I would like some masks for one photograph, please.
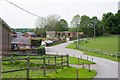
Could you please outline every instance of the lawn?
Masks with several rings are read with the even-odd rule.
[[[30,60],[30,69],[31,67],[30,74],[30,78],[37,78],[42,75],[43,75],[43,69],[39,67],[42,67],[43,65],[43,60]],[[26,61],[24,60],[19,60],[17,61],[13,61],[12,63],[10,62],[2,62],[2,71],[13,70],[24,68],[26,68]],[[19,72],[5,73],[1,76],[4,78],[20,78],[18,77],[25,78],[26,76],[26,71],[17,71]],[[73,57],[69,57],[69,63],[71,64],[82,64],[84,61],[84,64],[96,64],[94,62],[82,59],[81,58],[79,63],[78,62],[78,58]],[[46,67],[47,71],[47,74],[52,73],[56,72],[55,71],[55,66],[48,66]],[[47,56],[30,56],[30,58],[37,58],[46,57],[46,58],[49,56],[45,55]],[[12,58],[14,59],[15,58],[25,58],[28,56],[13,56]],[[54,58],[51,58],[50,60],[50,64],[54,64],[55,63]],[[60,63],[61,62],[61,58],[57,58],[57,63]],[[61,65],[57,65],[57,68],[58,72],[60,68],[61,70]],[[7,59],[11,59],[9,58],[5,57],[7,58],[2,58],[6,60]],[[63,60],[66,61],[66,57],[64,57]],[[48,62],[48,60],[46,60],[46,65]],[[62,67],[67,67],[65,65]]]
[[[46,78],[77,78],[76,73],[77,69],[72,67],[64,67],[64,69],[59,69],[57,72],[57,73],[53,70],[49,72],[48,73],[45,78],[45,76],[42,76],[43,72],[42,73],[42,69],[31,70],[30,73],[30,78],[43,78],[43,80]],[[90,71],[87,69],[78,68],[78,78],[89,78],[86,80],[92,80],[92,77],[93,79],[96,74],[97,74],[95,70],[90,70]],[[26,71],[19,71],[21,72],[16,72],[4,74],[1,76],[4,78],[25,78],[26,76]]]
[[[96,64],[93,62],[88,60],[82,59],[80,57],[80,62],[78,63],[78,58],[70,57],[70,64],[79,64],[83,64],[84,61],[84,64]]]
[[[60,70],[56,73],[49,74],[48,73],[47,78],[77,78],[76,73],[77,69],[72,67],[65,67],[65,68]],[[78,78],[90,78],[86,80],[92,80],[92,77],[93,79],[96,74],[96,71],[92,70],[90,71],[87,69],[78,68]]]
[[[118,57],[117,59],[116,56],[112,56],[114,55],[110,56],[106,55],[106,54],[102,54],[95,52],[93,52],[85,51],[85,49],[96,50],[97,49],[98,50],[107,52],[107,54],[116,54],[118,53],[118,36],[105,36],[107,37],[104,36],[102,37],[97,37],[96,40],[95,40],[91,38],[90,38],[86,41],[88,42],[84,41],[79,42],[79,46],[84,47],[84,49],[85,54],[99,57],[109,59],[114,61],[118,61]],[[76,49],[76,43],[73,43],[68,46],[66,47],[72,49]]]
[[[118,51],[118,37],[116,36],[110,36],[108,37],[97,37],[96,40],[95,40],[91,38],[90,38],[86,41],[88,42],[84,41],[79,42],[79,46],[82,46],[87,48],[96,49],[104,50],[109,51]],[[66,47],[69,48],[74,48],[75,49],[76,48],[76,44],[72,44]]]

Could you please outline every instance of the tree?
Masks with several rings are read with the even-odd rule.
[[[102,22],[104,29],[104,34],[107,33],[107,34],[111,34],[111,28],[113,28],[114,24],[114,14],[111,12],[106,13],[108,14],[103,14],[102,18]]]
[[[34,30],[36,34],[40,35],[41,37],[45,37],[46,35],[46,31],[55,31],[55,28],[57,23],[60,18],[60,16],[56,15],[51,15],[47,17],[42,17],[37,19],[35,26],[36,26],[36,29]]]
[[[46,23],[47,25],[45,27],[47,31],[55,31],[56,23],[59,21],[60,17],[59,15],[53,14],[55,15],[51,15],[47,17],[47,22]]]
[[[82,16],[81,16],[80,29],[80,30],[84,32],[84,34],[86,37],[89,36],[93,36],[93,32],[91,27],[90,26],[91,20],[88,16],[84,15]]]
[[[71,27],[77,27],[80,21],[80,16],[79,15],[75,15],[72,20],[71,23]]]
[[[68,29],[68,24],[66,20],[62,19],[56,23],[55,27],[55,31],[68,31],[69,27]]]
[[[98,26],[98,20],[96,16],[94,16],[93,18],[92,16],[91,23],[92,28],[93,26],[94,32],[94,40],[96,36],[96,29],[98,28],[97,24]]]

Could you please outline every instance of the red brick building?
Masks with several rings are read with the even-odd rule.
[[[34,38],[38,36],[33,32],[27,32],[23,35],[27,38]]]

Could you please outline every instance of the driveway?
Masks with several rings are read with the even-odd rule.
[[[68,54],[71,56],[80,57],[81,56],[85,59],[88,57],[90,61],[93,57],[93,61],[97,64],[94,65],[91,65],[91,68],[97,71],[97,76],[96,74],[95,78],[118,78],[118,62],[112,61],[105,59],[92,56],[90,56],[83,54],[83,52],[77,50],[69,49],[65,48],[66,46],[72,43],[72,41],[68,41],[68,42],[54,46],[50,47],[46,47],[46,50],[48,54],[59,54],[63,55]]]

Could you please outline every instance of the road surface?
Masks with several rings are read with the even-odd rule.
[[[92,57],[93,59],[96,64],[92,65],[91,64],[91,68],[97,71],[97,76],[96,74],[95,78],[118,78],[118,62],[112,61],[105,59],[92,56],[90,56],[83,54],[83,52],[77,50],[69,49],[65,48],[66,46],[72,43],[72,41],[68,41],[68,42],[54,46],[50,47],[46,47],[46,50],[48,54],[59,54],[63,55],[68,54],[71,56],[80,57],[82,54],[82,57],[86,59],[88,56],[90,61]]]

